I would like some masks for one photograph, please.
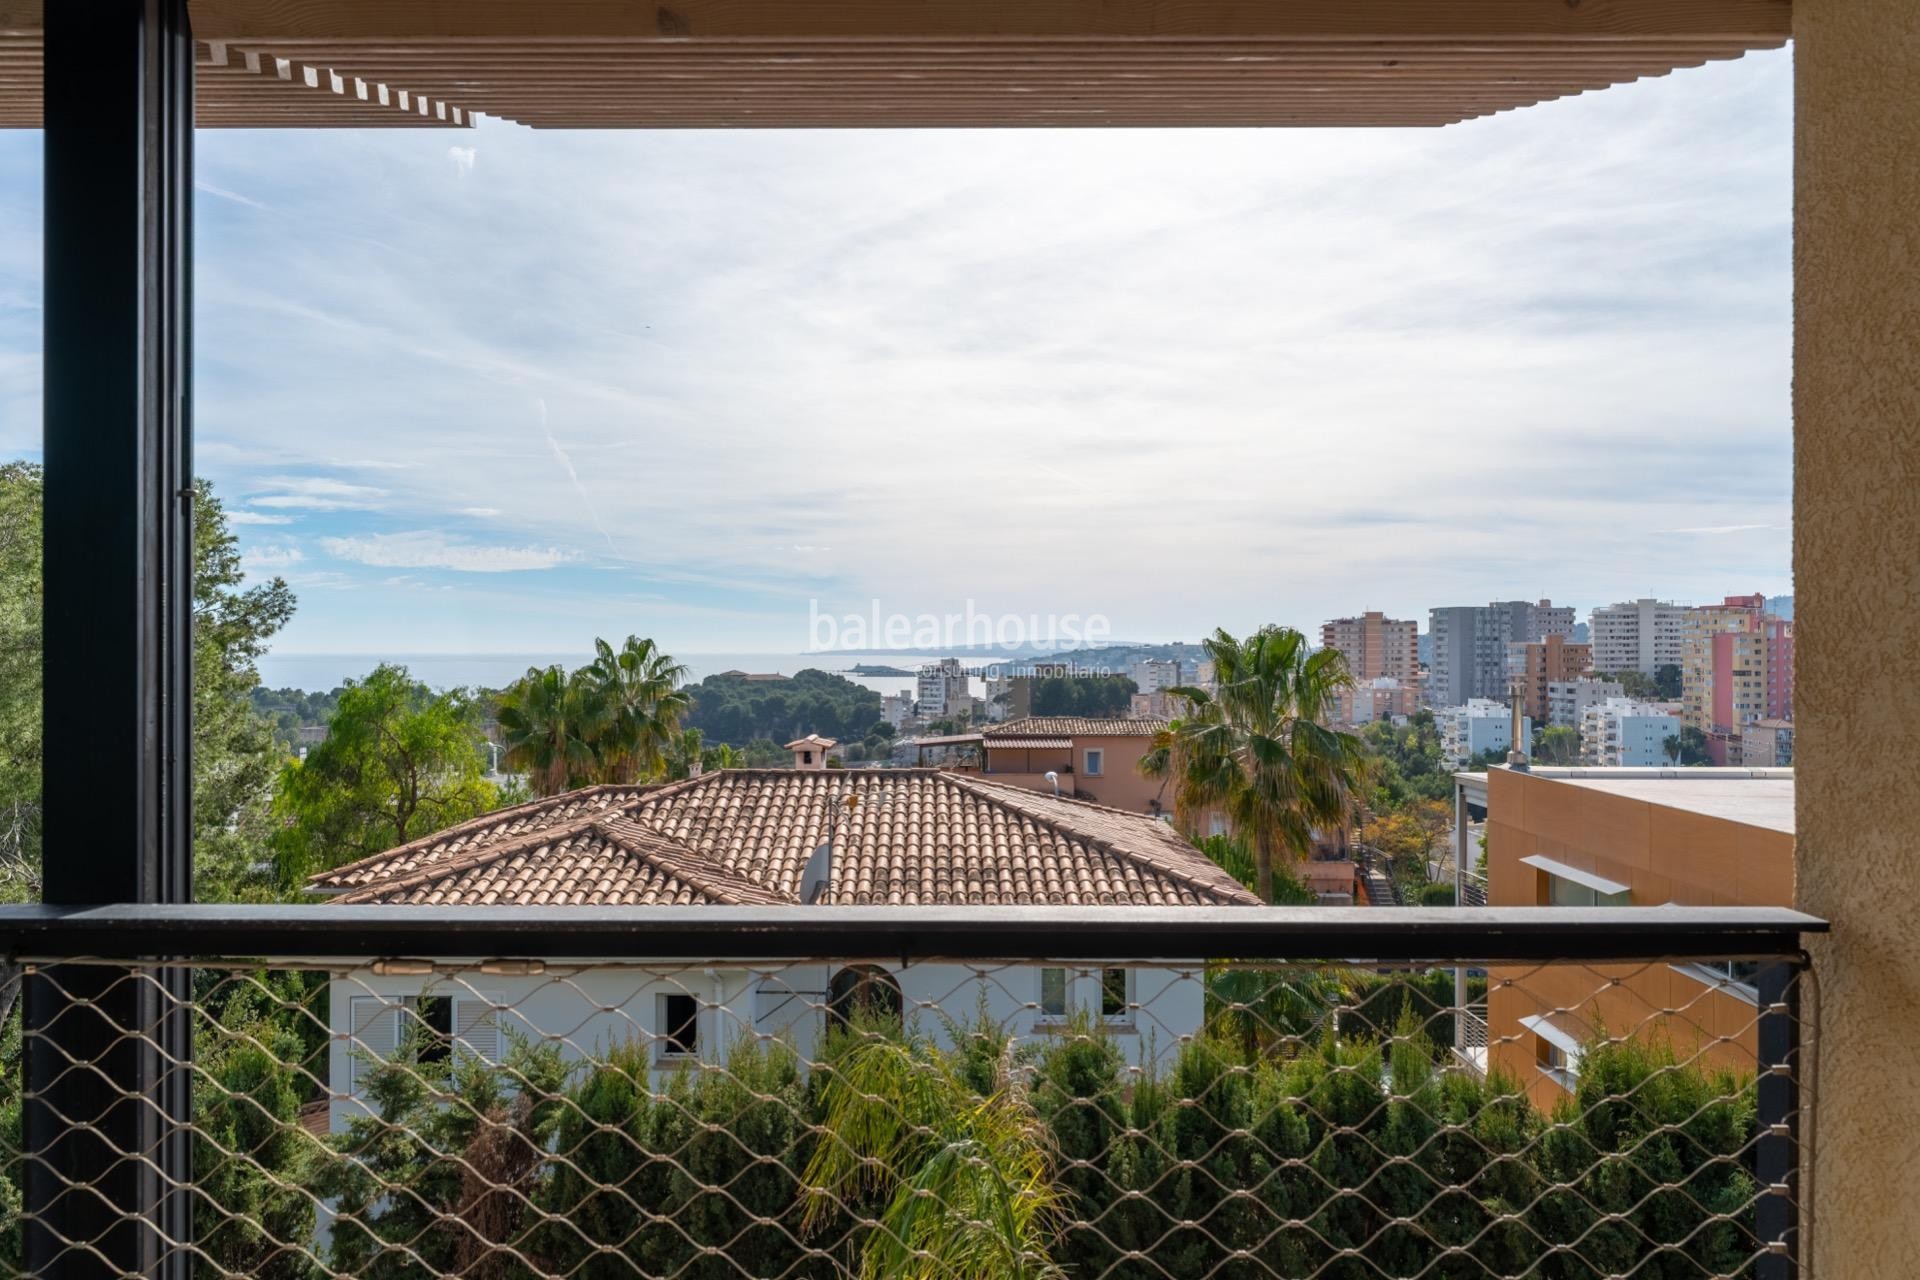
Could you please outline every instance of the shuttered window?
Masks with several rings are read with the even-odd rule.
[[[349,1056],[349,1093],[359,1094],[372,1067],[370,1059],[389,1060],[399,1042],[401,1013],[406,997],[361,996],[353,998],[350,1003]]]
[[[503,1038],[496,1006],[501,1002],[488,997],[469,995],[454,998],[454,1008],[456,1049],[476,1056],[489,1063],[499,1063],[503,1052]]]
[[[463,994],[451,998],[434,996],[356,996],[350,1002],[348,1093],[360,1095],[373,1065],[370,1059],[390,1060],[410,1035],[427,1046],[432,1057],[433,1037],[452,1037],[453,1046],[495,1064],[501,1060],[504,1047],[497,1007],[502,1001],[496,996]]]

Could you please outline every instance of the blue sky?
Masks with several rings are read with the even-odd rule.
[[[809,609],[860,611],[1103,614],[1119,637],[1173,637],[1378,608],[1423,617],[1430,606],[1547,595],[1585,607],[1616,598],[1788,591],[1790,53],[1779,51],[1437,131],[550,133],[490,122],[473,131],[204,132],[199,136],[197,405],[199,468],[230,506],[255,573],[283,573],[301,597],[285,652],[582,651],[592,635],[652,634],[681,651],[791,651],[807,645]],[[0,456],[37,456],[39,445],[39,138],[0,134]]]

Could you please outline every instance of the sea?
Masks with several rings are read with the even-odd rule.
[[[503,688],[533,669],[558,664],[569,670],[591,661],[592,653],[402,653],[386,655],[269,652],[257,661],[262,684],[271,689],[292,688],[311,693],[332,691],[349,679],[362,678],[383,660],[405,666],[414,678],[434,688]],[[1002,656],[978,652],[943,655],[885,653],[692,653],[672,655],[690,669],[689,683],[696,683],[708,675],[730,670],[790,675],[807,668],[833,672],[884,695],[916,689],[915,677],[854,675],[849,669],[857,665],[888,666],[911,672],[946,655],[957,657],[975,671]],[[971,682],[975,693],[984,695],[984,679],[977,675]]]

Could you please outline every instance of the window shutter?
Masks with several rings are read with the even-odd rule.
[[[473,1054],[490,1063],[498,1063],[502,1057],[502,1033],[496,1008],[497,1000],[480,996],[460,996],[454,1000],[454,1033],[458,1049]]]
[[[397,1045],[400,1012],[405,1002],[404,998],[389,999],[376,996],[353,997],[350,1003],[349,1076],[349,1093],[359,1094],[370,1065],[369,1056],[385,1060],[391,1058]]]

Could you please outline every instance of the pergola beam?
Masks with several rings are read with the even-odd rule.
[[[1453,41],[1523,37],[1626,42],[1662,37],[1697,36],[1741,42],[1783,40],[1791,33],[1791,6],[1784,0],[1377,0],[1051,0],[811,0],[671,0],[656,4],[617,0],[469,0],[456,4],[432,0],[192,0],[195,28],[202,38],[283,42],[308,38],[456,40],[499,38],[520,40],[556,37],[672,40],[807,39],[875,40],[941,37],[986,41],[1024,39],[1347,39],[1372,36]]]

